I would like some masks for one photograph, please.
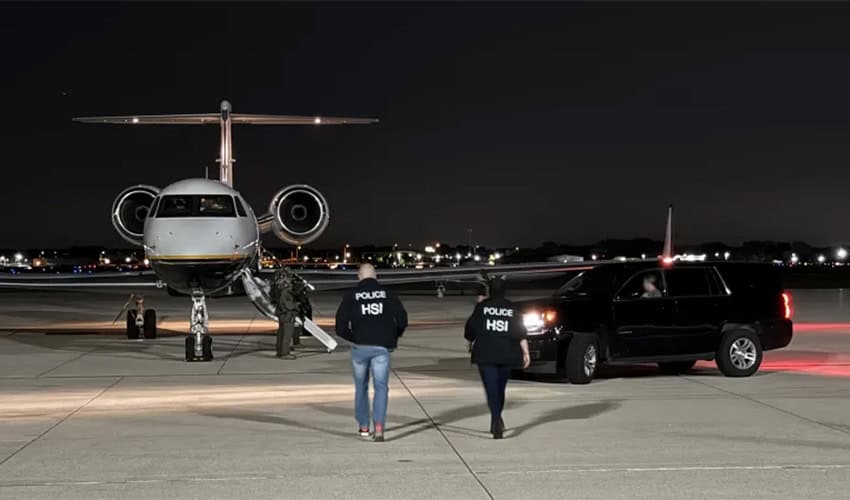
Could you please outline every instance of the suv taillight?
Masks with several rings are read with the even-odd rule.
[[[791,320],[793,315],[792,300],[791,294],[787,292],[783,292],[781,296],[782,298],[783,307],[784,319]]]

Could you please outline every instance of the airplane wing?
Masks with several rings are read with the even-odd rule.
[[[128,288],[149,287],[164,288],[163,284],[159,282],[152,271],[144,271],[140,272],[126,272],[79,274],[47,274],[21,273],[5,275],[0,275],[0,289],[26,289],[30,288],[39,289],[62,288],[80,289],[85,288]]]
[[[510,280],[537,279],[556,276],[590,269],[606,261],[591,261],[593,262],[538,263],[507,265],[490,265],[428,268],[419,270],[409,269],[377,269],[380,282],[385,285],[398,285],[422,283],[474,283],[486,281],[489,276],[504,276]],[[357,270],[308,270],[295,270],[295,272],[318,290],[330,290],[350,288],[357,285]],[[274,274],[274,269],[264,269],[261,274]]]
[[[136,125],[220,125],[222,116],[218,113],[204,113],[200,114],[137,115],[77,117],[72,120],[83,123],[123,124]],[[336,125],[369,124],[377,123],[378,119],[368,118],[309,116],[283,115],[267,115],[234,113],[229,116],[233,124],[280,125]]]

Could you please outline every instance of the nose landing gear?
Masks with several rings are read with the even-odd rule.
[[[190,332],[185,341],[185,357],[186,361],[209,361],[213,360],[212,344],[212,338],[208,333],[208,314],[205,300],[205,296],[202,290],[197,289],[192,291],[192,309],[190,319]]]

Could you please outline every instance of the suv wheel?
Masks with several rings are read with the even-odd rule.
[[[737,330],[726,333],[720,343],[716,356],[716,363],[721,372],[728,377],[744,377],[752,375],[758,370],[762,360],[762,347],[758,336],[753,332],[746,330]]]
[[[575,334],[569,343],[567,350],[565,362],[567,377],[570,382],[574,384],[588,384],[594,377],[598,367],[600,358],[598,337],[594,334]]]

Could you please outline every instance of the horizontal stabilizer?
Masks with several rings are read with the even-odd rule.
[[[221,123],[222,115],[218,113],[200,114],[143,115],[109,116],[77,117],[72,120],[83,123],[123,124],[138,125],[217,125]],[[334,117],[312,116],[276,115],[242,114],[235,113],[228,116],[233,124],[274,125],[336,125],[369,124],[377,123],[378,119],[368,118]]]

